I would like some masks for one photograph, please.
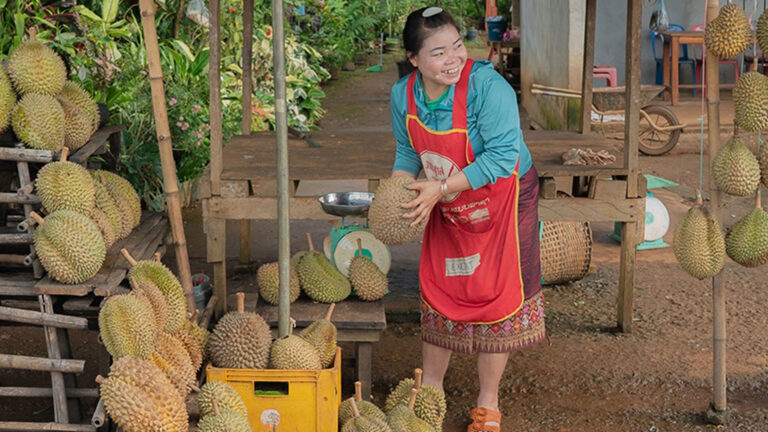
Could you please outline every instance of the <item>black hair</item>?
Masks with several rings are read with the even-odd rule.
[[[422,47],[425,39],[429,36],[431,32],[446,25],[452,25],[460,34],[461,30],[455,19],[446,11],[442,10],[436,14],[424,17],[424,11],[430,8],[424,7],[412,12],[407,18],[403,33],[403,42],[406,53],[406,61],[412,67],[408,57],[408,53],[416,54]]]

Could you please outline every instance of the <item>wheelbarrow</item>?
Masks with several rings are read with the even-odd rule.
[[[677,143],[683,128],[688,125],[680,123],[675,113],[666,106],[649,104],[664,90],[664,86],[656,85],[641,85],[640,115],[638,145],[640,152],[649,155],[661,155],[672,149]],[[604,134],[604,128],[606,124],[616,123],[623,124],[625,121],[602,121],[607,116],[624,114],[626,107],[626,89],[623,85],[615,87],[597,87],[593,89],[592,110],[600,116],[601,130]],[[540,85],[533,83],[531,93],[580,99],[582,95],[580,91]]]

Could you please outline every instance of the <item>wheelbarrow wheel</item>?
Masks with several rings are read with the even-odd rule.
[[[674,112],[665,106],[659,105],[651,105],[641,108],[649,116],[647,118],[641,114],[639,125],[639,135],[638,146],[640,151],[647,155],[661,155],[672,149],[677,143],[681,133],[681,129],[662,131],[655,128],[648,120],[649,117],[657,127],[662,128],[679,125],[678,119]]]

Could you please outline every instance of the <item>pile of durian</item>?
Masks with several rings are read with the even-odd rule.
[[[355,383],[355,396],[344,401],[339,408],[339,424],[342,432],[441,432],[446,410],[446,404],[444,396],[439,390],[431,386],[421,386],[422,371],[418,368],[414,372],[414,378],[407,378],[399,382],[395,388],[386,399],[384,411],[371,402],[362,400],[360,382]]]
[[[62,150],[60,160],[47,164],[36,174],[35,187],[44,211],[47,215],[44,219],[36,214],[31,215],[39,225],[33,234],[36,253],[51,278],[63,283],[71,284],[84,282],[96,274],[102,266],[107,251],[117,240],[127,237],[140,221],[141,209],[138,195],[129,182],[116,174],[101,170],[90,172],[80,165],[67,161],[68,147]]]
[[[10,56],[7,73],[4,68],[0,67],[0,134],[10,125],[18,139],[31,148],[59,152],[64,145],[71,150],[77,149],[85,144],[99,127],[100,120],[98,106],[91,96],[80,85],[67,80],[67,73],[63,60],[52,50],[38,40],[29,40],[16,48]]]
[[[157,260],[136,261],[124,248],[122,252],[131,265],[128,276],[132,290],[127,294],[114,295],[105,299],[98,318],[101,341],[114,360],[107,378],[97,377],[106,410],[110,417],[127,432],[141,432],[153,430],[176,431],[188,431],[188,417],[184,400],[191,390],[196,389],[196,375],[202,363],[209,337],[208,331],[198,326],[195,317],[188,318],[184,294],[180,283],[170,270]],[[229,399],[211,391],[227,409]]]
[[[336,304],[331,304],[324,318],[316,321],[296,335],[291,332],[288,336],[272,341],[270,327],[258,313],[244,311],[245,294],[241,292],[237,294],[237,310],[226,314],[217,323],[210,336],[207,348],[213,366],[222,368],[255,369],[316,370],[331,367],[335,360],[337,349],[337,330],[330,320]]]
[[[361,242],[358,238],[358,248],[359,252],[351,261],[348,271],[349,277],[344,276],[330,261],[323,253],[314,250],[310,234],[307,233],[309,250],[296,253],[291,259],[290,279],[289,284],[291,303],[297,299],[302,291],[312,300],[322,303],[337,303],[347,298],[353,292],[363,301],[373,301],[381,299],[388,291],[388,281],[386,276],[373,261],[363,255]],[[278,305],[279,289],[279,267],[277,261],[261,265],[257,271],[257,281],[261,297],[267,302],[274,305]]]

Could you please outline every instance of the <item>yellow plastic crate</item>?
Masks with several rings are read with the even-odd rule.
[[[255,432],[338,432],[338,410],[341,400],[341,349],[337,348],[336,356],[332,368],[317,370],[232,369],[208,366],[206,370],[207,380],[224,382],[232,386],[242,397],[248,409],[248,420]]]

